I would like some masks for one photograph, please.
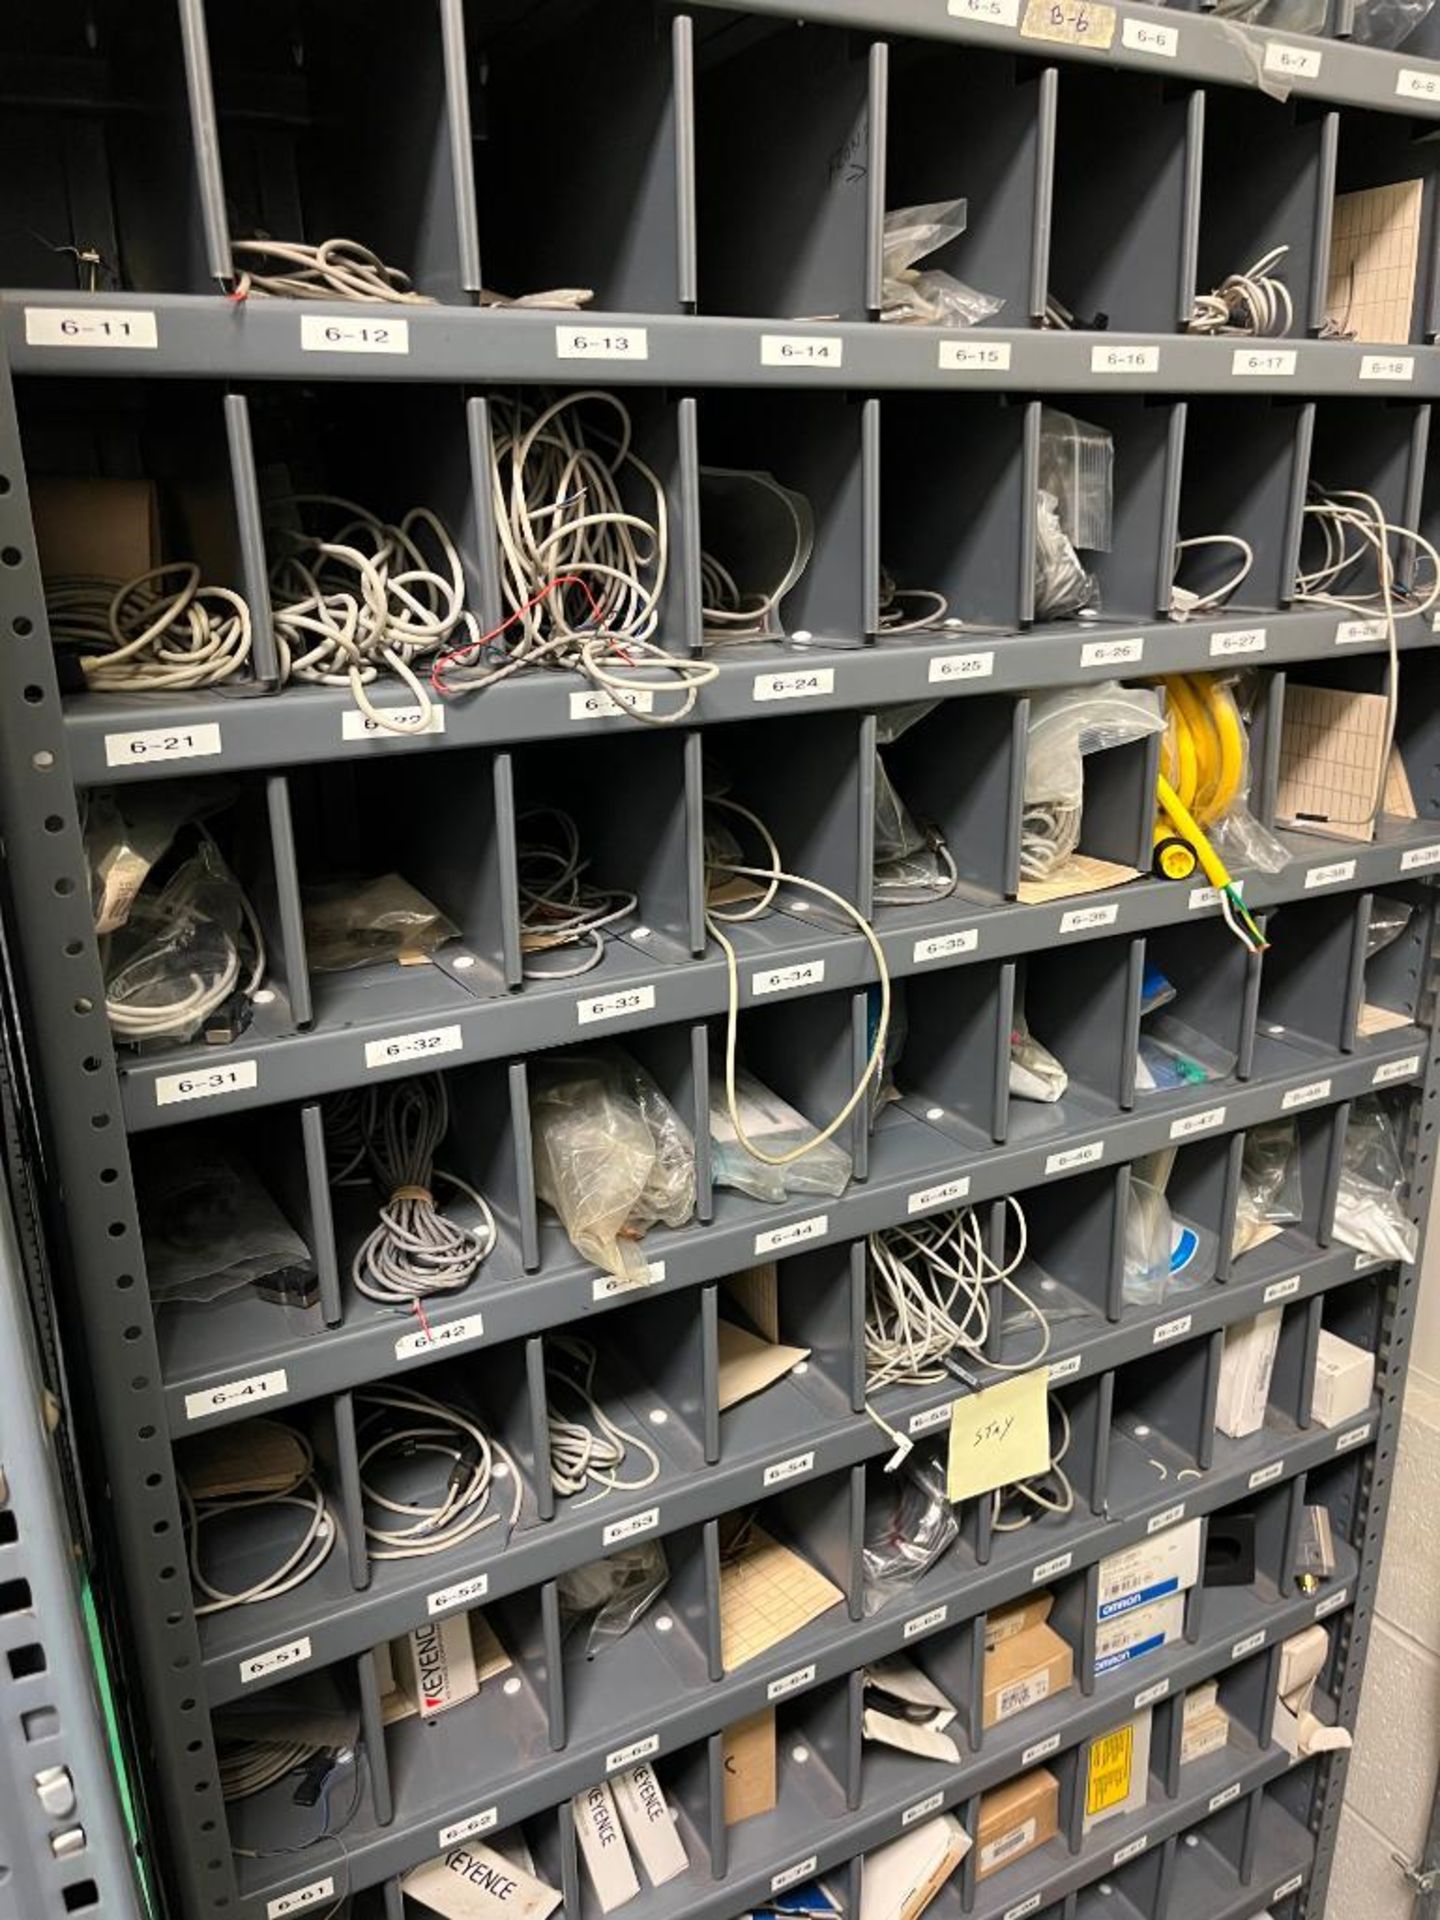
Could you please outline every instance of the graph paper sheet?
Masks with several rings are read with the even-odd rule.
[[[844,1600],[842,1591],[801,1556],[784,1546],[756,1526],[749,1527],[737,1552],[722,1560],[720,1598],[722,1658],[725,1671],[732,1671],[800,1631],[818,1616]]]
[[[1386,743],[1386,701],[1382,695],[1289,684],[1287,689],[1276,804],[1279,819],[1363,843],[1374,839],[1373,813]]]
[[[1409,341],[1421,231],[1423,182],[1414,180],[1337,195],[1334,210],[1325,315],[1339,330],[1364,342],[1401,344]]]

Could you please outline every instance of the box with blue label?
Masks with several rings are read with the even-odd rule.
[[[1111,1555],[1100,1562],[1096,1618],[1102,1623],[1194,1586],[1199,1576],[1201,1525],[1199,1518],[1180,1524]]]
[[[1185,1592],[1180,1591],[1102,1622],[1097,1628],[1095,1672],[1103,1674],[1183,1638],[1186,1600]]]

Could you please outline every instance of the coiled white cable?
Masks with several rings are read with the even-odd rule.
[[[433,297],[415,291],[408,276],[385,262],[369,248],[349,239],[335,238],[316,244],[276,241],[264,236],[232,240],[232,254],[255,264],[244,267],[235,280],[234,298],[241,301],[252,296],[394,304],[435,305]],[[592,289],[563,288],[513,297],[483,289],[475,296],[478,306],[578,310],[594,298]]]
[[[194,1605],[196,1616],[210,1615],[276,1598],[307,1582],[327,1560],[338,1536],[338,1528],[314,1472],[314,1452],[307,1435],[280,1422],[262,1421],[253,1424],[280,1429],[299,1446],[303,1461],[288,1485],[273,1491],[195,1497],[181,1472],[179,1494],[186,1535],[190,1575],[195,1592],[205,1598]],[[274,1571],[243,1590],[232,1591],[215,1585],[201,1568],[201,1536],[203,1527],[246,1513],[275,1508],[290,1508],[306,1516],[301,1538]]]
[[[639,1491],[655,1483],[660,1473],[659,1453],[640,1435],[629,1435],[605,1414],[593,1395],[599,1354],[593,1344],[573,1336],[553,1334],[547,1338],[546,1377],[551,1404],[548,1409],[550,1472],[555,1493],[573,1497],[592,1484],[599,1490],[579,1505],[590,1505],[614,1490]],[[631,1449],[642,1455],[648,1464],[640,1478],[628,1480],[619,1477]],[[566,1417],[552,1403],[557,1391],[577,1401],[584,1418]]]
[[[508,1476],[511,1487],[509,1528],[518,1521],[523,1493],[520,1475],[512,1456],[461,1408],[406,1388],[389,1386],[364,1388],[355,1394],[361,1417],[357,1432],[360,1488],[366,1505],[365,1532],[371,1560],[400,1560],[442,1553],[471,1539],[502,1520],[502,1512],[489,1510],[495,1479]],[[394,1501],[374,1482],[374,1469],[389,1456],[407,1457],[420,1455],[451,1463],[447,1479],[428,1505],[420,1496]]]
[[[256,1796],[277,1784],[292,1772],[308,1763],[318,1750],[312,1743],[297,1741],[271,1740],[227,1741],[222,1736],[219,1741],[218,1767],[223,1799],[229,1803]]]
[[[1056,802],[1034,802],[1025,804],[1022,815],[1020,868],[1021,878],[1044,879],[1070,859],[1078,847],[1084,808]]]
[[[1243,584],[1253,569],[1255,558],[1253,547],[1241,536],[1225,533],[1189,537],[1176,541],[1170,610],[1171,617],[1182,620],[1219,610]],[[1208,547],[1228,547],[1239,552],[1240,562],[1234,574],[1218,586],[1199,593],[1183,587],[1173,578],[1179,572],[1185,553]]]
[[[252,627],[248,603],[232,589],[202,583],[199,566],[189,562],[173,562],[150,569],[122,583],[83,576],[58,576],[45,582],[47,617],[54,644],[80,650],[79,664],[88,688],[98,692],[185,691],[222,683],[242,673],[251,655]]]
[[[725,1085],[727,1114],[741,1148],[771,1168],[789,1166],[835,1136],[859,1105],[882,1066],[890,1027],[892,992],[890,975],[882,946],[869,922],[851,902],[821,883],[783,871],[777,842],[759,816],[738,802],[718,795],[709,795],[705,805],[727,811],[748,824],[763,842],[770,864],[763,868],[740,863],[728,857],[717,838],[710,836],[706,850],[707,874],[747,878],[764,883],[758,900],[734,907],[707,906],[706,923],[726,959],[728,996],[725,1050]],[[736,1086],[740,994],[738,957],[721,924],[754,920],[769,909],[782,883],[817,896],[848,919],[863,936],[874,958],[880,990],[880,1010],[867,1062],[849,1098],[829,1122],[800,1144],[777,1155],[767,1151],[747,1135],[741,1118]]]
[[[418,1300],[459,1291],[467,1285],[496,1245],[497,1231],[493,1212],[482,1194],[459,1177],[435,1166],[435,1158],[448,1132],[450,1116],[446,1083],[441,1075],[425,1075],[357,1093],[342,1094],[327,1104],[325,1118],[333,1152],[343,1163],[330,1175],[333,1186],[348,1183],[366,1161],[384,1197],[377,1224],[354,1255],[350,1277],[359,1293],[380,1303],[409,1305]],[[439,1211],[432,1190],[439,1180],[469,1199],[482,1216],[479,1227],[465,1226]]]
[[[1042,1512],[1062,1517],[1071,1513],[1075,1506],[1075,1490],[1063,1467],[1072,1439],[1071,1422],[1063,1401],[1053,1394],[1048,1397],[1049,1414],[1058,1418],[1060,1433],[1058,1444],[1052,1445],[1051,1462],[1047,1474],[1028,1481],[1020,1481],[995,1490],[992,1499],[992,1532],[1016,1532],[1028,1527]],[[1022,1511],[1008,1519],[1004,1518],[1005,1507],[1016,1502],[1022,1503]],[[1057,1491],[1052,1492],[1045,1484],[1048,1479],[1056,1482]],[[1034,1511],[1024,1511],[1026,1505]]]
[[[636,894],[595,886],[583,879],[590,862],[582,857],[579,832],[573,817],[558,807],[536,806],[523,809],[517,816],[517,858],[522,954],[530,955],[574,947],[584,948],[579,962],[567,967],[524,966],[525,977],[537,979],[572,978],[591,970],[601,962],[605,948],[604,930],[637,910]]]
[[[947,843],[937,830],[925,829],[927,847],[936,861],[935,875],[920,879],[907,872],[919,856],[903,856],[892,862],[877,862],[873,876],[873,889],[876,905],[930,904],[953,896],[959,882],[958,869]]]
[[[868,1393],[890,1386],[936,1384],[951,1377],[945,1361],[959,1350],[996,1372],[1027,1372],[1040,1363],[1050,1348],[1051,1330],[1043,1310],[1013,1278],[1027,1255],[1028,1233],[1024,1210],[1012,1195],[1006,1201],[1018,1228],[1016,1251],[1002,1264],[991,1256],[978,1209],[966,1208],[872,1234],[868,1237],[869,1277],[865,1331]],[[1020,1361],[991,1360],[985,1351],[992,1320],[991,1287],[998,1285],[1014,1296],[1036,1322],[1041,1336],[1037,1350]]]
[[[1213,335],[1279,337],[1288,335],[1294,323],[1293,299],[1283,281],[1273,271],[1290,250],[1288,244],[1281,244],[1268,251],[1242,272],[1230,274],[1213,291],[1196,295],[1187,326],[1192,333]]]

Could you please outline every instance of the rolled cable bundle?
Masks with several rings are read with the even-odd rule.
[[[239,302],[254,296],[391,304],[436,305],[434,298],[414,290],[408,275],[386,263],[370,249],[350,239],[334,238],[316,244],[276,240],[261,235],[231,241],[231,253],[247,263],[237,277],[232,297]],[[540,308],[554,310],[579,310],[594,298],[592,289],[562,288],[513,297],[482,288],[475,297],[481,308]]]
[[[675,724],[692,713],[700,687],[717,678],[717,666],[670,653],[655,639],[670,560],[668,507],[663,482],[634,449],[632,416],[617,396],[592,388],[564,395],[537,409],[518,397],[491,401],[495,516],[501,551],[501,590],[507,614],[496,628],[444,653],[431,670],[432,686],[444,696],[486,689],[523,670],[540,666],[580,671],[629,715],[654,724]],[[655,698],[679,694],[679,705],[656,712]],[[633,669],[650,663],[663,677],[641,678]],[[627,505],[629,494],[644,496],[646,513]],[[613,671],[618,664],[633,670],[622,676]]]
[[[899,587],[890,574],[882,567],[880,579],[879,629],[882,634],[900,635],[943,627],[957,628],[964,623],[950,618],[950,603],[945,595],[933,589]]]
[[[997,1372],[1026,1372],[1041,1362],[1049,1349],[1051,1332],[1044,1312],[1013,1278],[1027,1256],[1028,1236],[1025,1213],[1012,1195],[1006,1202],[1019,1230],[1016,1251],[1002,1263],[989,1254],[978,1210],[967,1208],[872,1234],[867,1241],[869,1264],[866,1321],[867,1392],[874,1393],[888,1386],[936,1384],[952,1377],[946,1363],[958,1350]],[[1034,1319],[1041,1335],[1037,1350],[1020,1361],[990,1359],[985,1350],[993,1316],[989,1289],[996,1284],[1011,1294]]]
[[[332,1185],[345,1184],[366,1161],[383,1195],[377,1224],[354,1255],[350,1277],[360,1293],[380,1303],[405,1305],[465,1288],[496,1245],[497,1232],[493,1212],[483,1196],[459,1176],[435,1167],[435,1158],[448,1132],[450,1115],[445,1081],[440,1075],[426,1075],[339,1098],[326,1117],[333,1151],[342,1164],[331,1175]],[[439,1180],[472,1202],[482,1217],[479,1227],[464,1226],[439,1210],[432,1190]]]
[[[1286,337],[1294,324],[1294,306],[1287,286],[1273,271],[1290,251],[1288,244],[1281,244],[1269,250],[1242,272],[1231,273],[1210,292],[1196,295],[1187,324],[1189,332],[1206,335]]]
[[[571,815],[558,807],[539,806],[522,809],[517,818],[517,870],[523,956],[577,947],[583,949],[579,961],[568,966],[524,966],[526,978],[548,979],[576,977],[599,965],[605,952],[605,929],[635,912],[639,901],[634,893],[597,887],[584,878],[590,862],[582,856],[578,827]]]
[[[509,1453],[460,1407],[399,1386],[365,1388],[357,1393],[360,1491],[366,1507],[365,1528],[369,1557],[374,1560],[404,1560],[448,1551],[500,1522],[506,1516],[490,1507],[500,1466],[512,1485],[507,1526],[513,1528],[519,1516],[523,1490],[518,1468]],[[409,1460],[417,1456],[451,1465],[444,1481],[428,1501],[422,1495],[395,1500],[376,1483],[376,1469],[392,1459]]]
[[[1227,548],[1237,553],[1240,558],[1234,570],[1217,585],[1200,591],[1184,587],[1174,577],[1171,590],[1170,617],[1179,621],[1219,611],[1245,582],[1253,568],[1255,557],[1253,547],[1239,535],[1219,533],[1185,538],[1176,542],[1174,572],[1178,576],[1185,555],[1206,549]]]
[[[464,607],[465,581],[462,558],[446,527],[429,508],[415,507],[393,525],[340,496],[298,495],[283,503],[301,516],[337,521],[332,532],[320,533],[301,526],[271,526],[268,536],[279,554],[271,570],[272,621],[282,680],[298,679],[321,685],[347,687],[361,712],[380,729],[400,735],[429,731],[433,709],[429,690],[412,669],[416,661],[437,653],[460,631],[475,639],[479,623]],[[386,672],[400,680],[417,702],[418,715],[405,720],[371,702],[365,689]],[[428,539],[438,549],[439,565],[431,565],[421,541]]]
[[[223,1800],[230,1803],[257,1796],[277,1784],[291,1773],[308,1764],[316,1755],[317,1749],[309,1742],[274,1740],[219,1741],[218,1767]]]
[[[244,672],[251,655],[252,625],[248,603],[230,588],[203,583],[199,566],[189,562],[170,562],[121,582],[81,576],[61,576],[45,582],[47,617],[55,646],[78,651],[78,664],[88,689],[98,692],[186,691],[226,682]]]
[[[814,514],[808,498],[763,471],[702,466],[700,470],[700,517],[705,538],[701,556],[701,620],[707,646],[785,638],[780,606],[805,574],[814,549]]]
[[[742,904],[726,906],[707,901],[706,925],[721,948],[726,961],[728,996],[725,1042],[725,1111],[740,1147],[766,1167],[785,1167],[834,1138],[865,1098],[882,1065],[889,1034],[892,998],[891,980],[883,949],[872,927],[855,905],[822,883],[783,871],[778,844],[758,815],[735,800],[712,794],[706,797],[706,808],[717,808],[744,823],[760,838],[770,862],[766,867],[751,866],[729,850],[734,844],[729,835],[706,831],[707,886],[716,877],[760,882],[758,897]],[[723,925],[756,919],[769,910],[782,884],[813,894],[850,921],[865,940],[875,961],[880,991],[880,1005],[867,1062],[850,1096],[826,1125],[795,1146],[774,1155],[747,1135],[736,1090],[740,993],[738,957]]]
[[[1012,1532],[1024,1530],[1045,1512],[1063,1518],[1075,1509],[1075,1490],[1063,1467],[1072,1439],[1071,1421],[1063,1402],[1053,1393],[1048,1398],[1049,1413],[1059,1421],[1059,1440],[1052,1444],[1051,1463],[1047,1474],[996,1489],[992,1496],[992,1532]],[[1022,1510],[1006,1519],[1005,1508],[1018,1502]]]
[[[551,1335],[547,1341],[546,1375],[548,1396],[549,1461],[552,1487],[561,1496],[575,1496],[591,1485],[597,1490],[580,1504],[589,1506],[612,1491],[639,1491],[655,1483],[660,1473],[659,1454],[639,1435],[629,1435],[606,1415],[593,1395],[599,1354],[591,1342],[567,1335]],[[637,1479],[619,1477],[631,1451],[639,1453],[648,1464]],[[578,1407],[578,1416],[558,1411],[554,1399],[568,1397]]]
[[[195,1489],[182,1470],[178,1483],[192,1587],[198,1596],[193,1609],[198,1616],[212,1615],[276,1598],[304,1584],[325,1564],[335,1543],[339,1530],[314,1472],[314,1451],[306,1435],[277,1421],[255,1421],[252,1426],[294,1453],[294,1467],[271,1486],[260,1486],[253,1475],[247,1483],[244,1470],[232,1479],[234,1491]],[[305,1517],[298,1541],[275,1569],[242,1590],[220,1588],[206,1573],[202,1564],[202,1530],[243,1515],[278,1508],[291,1509]]]

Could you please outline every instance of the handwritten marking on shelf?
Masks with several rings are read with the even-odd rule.
[[[1113,43],[1117,16],[1115,7],[1100,0],[1028,0],[1019,29],[1021,36],[1061,44],[1106,49]]]

